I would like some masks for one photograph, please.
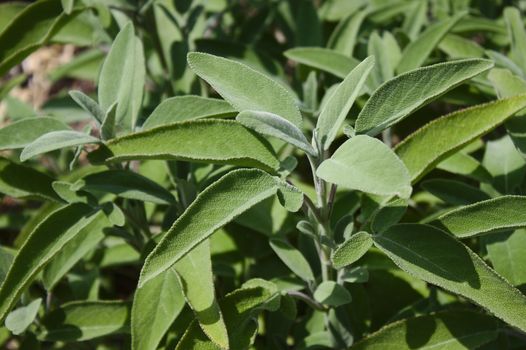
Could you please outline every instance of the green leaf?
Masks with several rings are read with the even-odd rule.
[[[493,64],[490,60],[476,59],[467,59],[436,64],[399,75],[380,86],[371,96],[361,111],[356,121],[355,128],[357,133],[366,133],[370,135],[376,135],[381,131],[399,122],[421,107],[462,83],[491,68]]]
[[[326,181],[348,188],[379,195],[397,195],[401,197],[407,197],[411,194],[410,178],[406,168],[397,156],[384,144],[380,141],[371,137],[364,135],[359,135],[348,140],[338,148],[330,159],[326,160],[318,167],[316,172],[319,177]]]
[[[439,45],[440,50],[444,51],[449,57],[453,59],[470,58],[475,58],[483,57],[485,53],[483,47],[482,47],[474,41],[457,35],[451,34],[447,34],[444,38]]]
[[[436,23],[430,26],[416,39],[407,45],[404,50],[399,64],[397,68],[397,73],[404,73],[422,66],[435,47],[437,46],[444,37],[466,14],[465,12],[461,12],[452,17]]]
[[[117,101],[116,119],[116,123],[120,130],[125,131],[130,131],[134,128],[142,102],[145,77],[145,62],[142,43],[134,34],[134,26],[130,20],[122,29],[116,37],[108,54],[101,68],[98,90],[98,97],[99,103],[103,111],[107,112],[112,105]]]
[[[190,252],[177,262],[174,266],[180,278],[186,299],[188,303],[194,311],[201,328],[208,338],[223,349],[229,349],[229,340],[226,328],[221,311],[215,297],[214,278],[212,271],[212,265],[210,253],[210,244],[208,239],[193,248]]]
[[[182,310],[185,304],[185,301],[181,286],[174,268],[170,268],[145,284],[135,292],[131,314],[132,350],[147,350],[156,349],[163,337]]]
[[[280,297],[277,287],[273,283],[258,279],[253,279],[243,284],[241,288],[234,291],[226,295],[224,299],[220,301],[220,306],[223,313],[230,341],[230,349],[235,350],[247,349],[253,343],[255,334],[257,330],[257,316],[265,309],[275,311],[277,306],[279,306]],[[185,350],[189,349],[198,350],[223,350],[208,339],[195,321],[189,327],[181,340],[177,345],[176,350]]]
[[[201,192],[196,199],[176,221],[156,247],[147,257],[141,273],[139,287],[165,270],[185,256],[188,252],[218,229],[261,201],[277,193],[278,189],[290,190],[286,188],[282,188],[283,184],[279,179],[259,170],[247,170],[243,169],[230,172]]]
[[[159,104],[150,115],[142,126],[143,130],[147,130],[158,126],[188,120],[206,118],[217,118],[234,116],[236,112],[229,103],[223,100],[198,96],[192,96],[178,96],[166,99]]]
[[[60,280],[78,262],[100,243],[105,238],[104,231],[105,229],[112,226],[106,215],[98,215],[83,227],[79,229],[75,236],[66,243],[62,247],[54,256],[52,260],[45,266],[42,275],[42,280],[46,290],[50,291]]]
[[[48,42],[50,38],[74,16],[67,16],[62,14],[62,7],[59,1],[53,0],[43,0],[31,4],[27,6],[15,16],[13,20],[8,24],[0,34],[0,76],[4,76],[12,67],[19,63],[42,45]]]
[[[36,317],[39,309],[42,302],[42,298],[38,298],[27,305],[22,307],[18,308],[10,313],[5,320],[5,324],[6,328],[10,330],[13,334],[18,335],[22,333],[32,324]]]
[[[155,182],[139,174],[132,171],[122,170],[108,170],[88,175],[77,182],[74,186],[87,191],[93,191],[105,193],[112,193],[123,198],[140,200],[160,204],[171,204],[175,200],[172,194],[167,190]]]
[[[82,132],[66,130],[68,131],[53,131],[42,135],[24,148],[20,156],[20,160],[23,161],[27,160],[37,155],[56,150],[68,147],[78,146],[91,143],[98,143],[101,141],[97,138],[89,135]]]
[[[170,159],[245,166],[262,168],[266,170],[278,170],[279,162],[274,152],[266,141],[259,136],[248,130],[237,121],[206,119],[181,122],[155,128],[142,132],[132,134],[111,140],[106,145],[111,154],[106,156],[104,149],[96,153],[106,158],[106,162],[118,162],[127,160],[150,159]]]
[[[58,254],[63,247],[70,241],[85,227],[95,220],[99,220],[104,214],[100,211],[95,213],[91,207],[81,203],[74,203],[61,208],[55,211],[45,218],[33,231],[19,250],[9,270],[3,283],[0,287],[0,321],[2,321],[10,310],[16,303],[23,291],[45,265]]]
[[[448,212],[440,216],[433,224],[461,238],[469,237],[492,232],[517,229],[517,228],[526,227],[526,211],[523,209],[526,204],[526,196],[504,196],[461,207]]]
[[[75,0],[61,0],[61,3],[65,13],[69,14],[72,12]]]
[[[497,338],[499,331],[499,325],[496,319],[491,316],[471,311],[449,311],[402,320],[388,325],[351,347],[352,350],[384,350],[387,343],[391,348],[402,349],[446,349],[450,350],[477,349],[483,345]]]
[[[463,151],[459,151],[450,156],[437,164],[437,168],[451,173],[465,176],[476,180],[480,182],[491,182],[492,178],[491,174],[488,171],[478,160],[468,154],[464,153]]]
[[[484,243],[488,253],[488,257],[494,269],[498,273],[515,286],[522,287],[526,282],[526,271],[523,267],[526,263],[526,254],[524,254],[526,247],[526,230],[520,229],[512,232],[504,232],[488,235],[484,237]]]
[[[337,77],[344,79],[359,63],[359,61],[331,49],[307,47],[303,48],[288,49],[284,54],[287,58],[307,66],[331,73]]]
[[[338,134],[356,98],[358,97],[367,78],[374,66],[374,57],[368,57],[352,70],[346,77],[342,83],[340,83],[321,111],[316,126],[318,141],[323,150],[328,150],[330,146]]]
[[[289,121],[275,114],[267,112],[246,110],[238,114],[236,120],[246,127],[255,131],[260,134],[274,137],[291,144],[301,149],[310,155],[316,157],[317,153],[305,137],[301,130]]]
[[[108,140],[113,138],[116,134],[117,110],[117,101],[111,105],[105,114],[103,122],[100,129],[101,138],[104,140]]]
[[[332,33],[329,39],[328,46],[335,51],[348,56],[352,56],[358,37],[359,30],[368,12],[366,10],[362,10],[355,13],[340,22],[339,23]]]
[[[105,113],[96,101],[82,92],[77,90],[69,91],[69,94],[74,101],[84,110],[90,114],[101,125],[104,121],[105,117]]]
[[[374,244],[391,258],[401,269],[429,283],[437,285],[449,291],[465,297],[480,305],[509,324],[522,330],[526,330],[526,297],[502,278],[484,263],[482,259],[450,235],[432,226],[417,224],[401,224],[390,227],[387,231],[380,235],[373,236]]]
[[[9,149],[14,149],[23,148],[41,136],[52,131],[66,130],[70,129],[67,125],[57,119],[48,117],[37,117],[35,118],[27,118],[16,121],[0,129],[0,150]]]
[[[307,282],[313,282],[315,278],[311,268],[308,262],[300,251],[290,244],[286,239],[280,238],[274,238],[269,241],[269,243],[272,249],[278,256],[285,265],[293,272],[302,279]]]
[[[321,303],[332,307],[336,307],[347,304],[352,301],[352,297],[345,287],[342,286],[333,281],[324,281],[318,286],[313,295],[315,300]]]
[[[52,188],[53,178],[32,168],[12,162],[5,158],[0,157],[0,192],[15,198],[37,197],[55,201],[62,201],[60,199]]]
[[[410,173],[413,183],[422,177],[437,164],[474,140],[485,134],[493,129],[517,112],[526,107],[526,95],[522,95],[500,100],[457,111],[432,121],[405,139],[394,150],[405,164]]]
[[[188,63],[192,70],[200,77],[206,81],[227,101],[238,111],[249,110],[254,110],[268,112],[276,114],[286,119],[297,127],[301,127],[302,122],[302,118],[293,95],[277,82],[265,75],[241,63],[231,60],[207,54],[194,52],[188,54]]]
[[[88,340],[112,334],[116,334],[129,333],[130,313],[130,304],[125,302],[117,301],[89,301],[85,302],[72,302],[64,305],[48,313],[41,321],[43,329],[39,336],[39,340],[52,341],[81,341]]]
[[[337,248],[332,254],[331,258],[334,268],[339,269],[352,264],[358,260],[372,247],[373,241],[370,234],[364,231],[362,231],[354,234]]]
[[[510,38],[511,44],[511,51],[510,55],[514,62],[521,67],[522,71],[526,73],[526,31],[524,28],[524,22],[520,12],[518,8],[512,7],[506,7],[503,12],[503,16],[506,22],[507,26],[508,34]]]
[[[447,203],[455,205],[466,205],[490,199],[489,195],[477,188],[459,181],[444,179],[431,179],[421,183],[422,188],[434,195],[436,197]]]
[[[412,9],[407,14],[402,25],[402,29],[407,35],[411,41],[414,41],[418,36],[422,27],[427,21],[428,1],[418,1],[414,3]]]

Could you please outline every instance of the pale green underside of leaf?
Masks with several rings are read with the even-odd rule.
[[[56,201],[61,201],[53,189],[52,186],[54,179],[48,175],[26,166],[15,163],[5,158],[0,157],[0,192],[15,198],[19,198],[34,197]]]
[[[215,297],[214,277],[212,271],[212,265],[210,253],[210,244],[209,240],[205,240],[196,246],[186,255],[177,262],[174,266],[179,276],[187,302],[194,311],[197,319],[201,328],[208,338],[223,349],[229,349],[229,341],[227,331],[220,308]]]
[[[461,60],[441,63],[421,68],[399,75],[380,86],[371,96],[358,116],[355,127],[357,133],[366,133],[374,136],[381,131],[399,122],[421,107],[467,80],[491,68],[493,64],[490,60],[476,59]]]
[[[495,101],[455,112],[432,121],[405,139],[395,148],[395,152],[405,164],[410,174],[413,183],[417,181],[438,163],[454,153],[472,141],[492,130],[517,112],[526,107],[526,95],[522,95],[511,98]]]
[[[213,118],[226,117],[230,117],[235,115],[236,111],[229,103],[223,100],[198,96],[192,96],[178,96],[166,99],[159,104],[146,120],[142,127],[144,131],[159,126],[187,120],[206,118],[215,117]]]
[[[488,253],[488,257],[494,269],[511,283],[515,286],[520,287],[526,283],[526,269],[522,268],[526,265],[526,254],[523,253],[526,249],[526,229],[520,229],[513,232],[505,232],[489,235],[484,237],[485,246]]]
[[[88,301],[86,302],[74,302],[66,304],[61,307],[50,312],[42,320],[43,331],[38,336],[40,340],[57,341],[65,341],[67,342],[88,340],[111,334],[130,333],[130,304],[126,302],[116,301]]]
[[[348,188],[379,195],[398,195],[402,197],[407,197],[411,194],[410,178],[406,168],[393,151],[380,141],[371,137],[364,135],[354,136],[339,147],[330,159],[324,161],[317,169],[317,175],[326,181]]]
[[[321,111],[316,124],[317,137],[321,146],[324,150],[328,150],[330,146],[338,134],[349,112],[353,105],[355,100],[359,95],[365,82],[375,63],[374,57],[370,56],[353,69],[346,77],[342,83],[340,83]]]
[[[266,141],[244,127],[236,121],[207,119],[181,122],[155,128],[112,140],[106,145],[112,154],[105,160],[109,162],[143,159],[175,159],[210,163],[229,164],[262,168],[266,170],[275,170],[279,168],[279,162],[274,152]]]
[[[69,91],[69,94],[74,101],[84,110],[97,120],[98,123],[101,124],[104,122],[105,112],[101,108],[96,101],[82,92],[77,90]]]
[[[332,255],[331,258],[334,267],[337,269],[350,265],[358,260],[372,247],[373,241],[370,234],[364,231],[360,231],[362,232],[355,233],[335,250]]]
[[[447,233],[431,226],[418,224],[401,224],[390,227],[387,231],[380,235],[373,236],[374,244],[391,258],[401,269],[429,283],[437,285],[447,290],[465,297],[480,305],[509,324],[522,330],[526,330],[526,297],[485,264],[483,260],[468,248]]]
[[[37,117],[35,118],[27,118],[12,123],[0,129],[0,150],[9,149],[14,149],[23,148],[41,136],[52,131],[66,130],[70,129],[66,124],[54,118],[46,117]]]
[[[300,250],[297,249],[284,239],[276,238],[270,240],[269,243],[272,249],[285,265],[298,276],[305,281],[310,282],[314,281],[314,275],[310,266],[308,262],[303,255]]]
[[[454,350],[475,349],[497,338],[499,326],[496,319],[490,316],[470,311],[448,311],[430,315],[421,316],[400,321],[388,325],[351,347],[352,350],[394,350],[415,349]]]
[[[40,154],[68,147],[80,146],[86,144],[100,143],[99,139],[81,132],[67,130],[69,131],[53,131],[43,135],[38,138],[24,148],[20,156],[20,160],[24,161]]]
[[[141,273],[139,284],[141,286],[148,281],[167,269],[182,258],[198,244],[210,236],[218,229],[261,201],[277,193],[278,189],[294,191],[285,187],[279,179],[259,170],[240,169],[229,173],[205,189],[177,220],[152,252],[147,257]]]
[[[431,53],[435,47],[439,44],[442,39],[460,19],[467,14],[463,12],[457,14],[454,16],[432,25],[428,28],[416,39],[410,43],[408,45],[404,50],[399,64],[397,68],[397,73],[403,73],[414,69],[420,67]]]
[[[55,211],[44,219],[33,231],[18,252],[9,270],[3,283],[0,287],[0,321],[4,319],[9,310],[14,306],[21,294],[27,286],[43,267],[60,252],[61,249],[85,227],[95,220],[102,220],[104,215],[101,211],[94,213],[92,208],[84,204],[76,203],[61,208]]]
[[[301,48],[302,47],[288,50],[283,54],[288,58],[304,65],[328,72],[340,78],[344,79],[359,63],[359,61],[346,55],[345,55],[333,50],[324,48],[307,47]]]
[[[276,114],[286,119],[298,127],[302,126],[302,118],[293,95],[281,85],[273,80],[269,77],[241,63],[231,60],[208,54],[193,52],[188,55],[188,63],[192,70],[200,77],[206,81],[227,101],[233,105],[235,109],[239,111],[248,110],[264,111]]]
[[[135,292],[131,314],[131,323],[132,345],[132,350],[149,350],[156,349],[164,335],[185,305],[185,301],[181,286],[174,268],[170,268],[145,284]]]
[[[491,199],[455,209],[440,216],[433,224],[447,231],[460,238],[470,237],[491,232],[506,230],[511,230],[519,228],[526,227],[526,196],[505,196]]]
[[[5,323],[5,327],[10,330],[13,334],[18,335],[25,331],[34,320],[36,317],[42,301],[43,299],[39,298],[34,300],[26,306],[23,306],[11,312],[7,317]]]
[[[304,135],[301,130],[287,120],[277,115],[268,112],[256,111],[251,111],[247,110],[238,114],[236,120],[246,127],[255,131],[260,134],[274,137],[291,144],[299,148],[313,156],[317,156],[317,151],[313,148]]]
[[[329,306],[336,307],[347,304],[352,301],[351,294],[343,286],[339,284],[334,281],[324,281],[317,287],[313,295],[314,299],[320,303],[324,304]]]

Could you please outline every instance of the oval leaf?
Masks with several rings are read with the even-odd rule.
[[[372,247],[373,241],[370,234],[366,232],[362,231],[353,235],[337,248],[332,254],[331,258],[334,268],[339,269],[349,265],[357,261]]]
[[[340,146],[330,159],[324,161],[318,168],[316,172],[318,176],[326,181],[348,188],[379,195],[398,195],[401,197],[407,197],[411,194],[410,178],[407,170],[392,150],[380,141],[365,135],[360,135],[350,139]]]
[[[509,324],[522,330],[526,330],[526,297],[485,264],[483,260],[464,245],[447,233],[431,226],[418,224],[401,224],[393,226],[382,234],[373,236],[374,244],[391,258],[401,269],[429,283],[437,285],[447,290],[465,297],[479,304]]]
[[[10,330],[13,334],[18,335],[24,332],[33,322],[36,317],[42,301],[42,299],[38,298],[27,305],[22,307],[18,308],[10,313],[5,320],[5,324],[6,328]]]
[[[270,240],[269,243],[271,247],[285,265],[293,272],[298,276],[304,280],[308,282],[314,281],[314,275],[310,266],[308,262],[300,251],[294,247],[284,239],[275,238]]]
[[[192,70],[200,77],[206,81],[227,101],[233,105],[238,111],[249,110],[255,110],[268,112],[276,114],[286,119],[298,127],[301,127],[302,122],[302,118],[294,98],[292,94],[281,85],[265,75],[241,63],[231,60],[203,53],[192,52],[188,56],[188,63]]]
[[[207,238],[218,229],[258,203],[275,194],[282,184],[279,179],[259,170],[240,169],[229,173],[205,189],[177,220],[156,247],[147,257],[141,273],[139,287],[170,267],[184,256],[194,247]]]
[[[500,100],[451,113],[429,123],[405,139],[394,150],[405,164],[410,173],[413,183],[422,177],[438,163],[474,140],[490,131],[520,110],[526,107],[526,94],[514,97]]]
[[[344,79],[359,63],[359,61],[331,49],[306,47],[301,47],[287,50],[284,54],[287,58],[307,66],[331,73],[337,77]]]
[[[314,293],[314,299],[320,303],[324,304],[329,306],[336,307],[347,304],[352,301],[351,295],[350,294],[345,287],[342,286],[333,281],[325,281],[320,284],[317,288]]]
[[[109,141],[106,146],[110,153],[109,155],[104,154],[104,148],[92,155],[92,157],[103,156],[107,162],[144,159],[171,159],[224,164],[231,164],[243,166],[262,168],[266,170],[278,170],[279,162],[274,152],[266,141],[259,136],[248,130],[239,123],[235,121],[209,119],[189,121],[162,126],[142,132],[132,134]]]
[[[37,117],[35,118],[28,118],[17,121],[6,126],[0,129],[0,150],[9,149],[14,149],[23,148],[34,141],[41,136],[52,131],[66,130],[70,129],[67,125],[57,119],[46,117]]]
[[[455,209],[440,216],[433,224],[447,231],[460,238],[470,237],[487,233],[506,230],[511,230],[519,228],[526,227],[526,196],[505,196],[483,201]]]
[[[467,59],[437,64],[414,70],[398,76],[386,82],[377,89],[373,93],[358,116],[355,127],[357,133],[366,133],[370,135],[375,135],[402,120],[421,107],[467,80],[491,68],[493,64],[490,60],[476,59]]]

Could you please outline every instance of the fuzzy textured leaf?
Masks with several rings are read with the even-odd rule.
[[[364,231],[360,231],[362,232],[355,233],[335,250],[332,255],[331,258],[334,267],[337,269],[347,266],[355,262],[361,258],[369,249],[373,245],[373,241],[370,234]]]
[[[399,224],[392,227],[382,234],[373,236],[374,244],[391,258],[401,269],[423,280],[465,297],[482,306],[509,324],[522,330],[526,330],[526,297],[485,264],[481,258],[449,234],[432,226],[417,224]]]
[[[294,273],[305,281],[310,282],[314,281],[314,275],[310,266],[308,262],[305,258],[301,252],[284,239],[275,238],[268,241],[272,249],[289,269],[293,271]]]
[[[359,61],[333,50],[322,48],[301,47],[287,50],[284,54],[287,58],[307,66],[331,73],[337,77],[344,79],[359,63]]]
[[[34,141],[41,136],[52,131],[66,130],[70,129],[66,124],[54,118],[46,117],[38,117],[34,118],[28,118],[16,121],[0,129],[0,150],[23,148]]]

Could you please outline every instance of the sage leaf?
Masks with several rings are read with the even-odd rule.
[[[74,101],[84,110],[90,114],[101,126],[104,121],[105,117],[105,113],[96,101],[82,92],[77,90],[69,91],[69,94]]]
[[[106,57],[101,68],[98,90],[98,101],[103,111],[107,112],[114,103],[117,102],[116,117],[115,115],[116,123],[120,130],[126,131],[130,131],[134,128],[141,106],[143,94],[145,77],[145,62],[142,43],[135,35],[133,23],[130,20],[122,29],[116,37],[107,56]]]
[[[265,75],[241,63],[231,60],[207,54],[194,52],[188,55],[188,63],[192,70],[200,77],[206,81],[227,101],[239,111],[248,110],[254,110],[268,112],[276,114],[286,119],[297,127],[301,127],[302,122],[302,118],[293,95],[281,85]]]
[[[328,44],[329,47],[338,52],[351,57],[358,37],[359,30],[368,13],[368,10],[361,10],[351,15],[339,22],[339,23],[332,33],[329,39]]]
[[[66,130],[70,129],[66,124],[54,118],[46,117],[36,117],[34,118],[27,118],[16,121],[0,129],[0,150],[23,148],[41,136],[52,131]]]
[[[112,225],[106,215],[98,215],[97,218],[93,219],[83,227],[79,229],[75,236],[64,245],[44,267],[42,275],[42,280],[46,290],[51,291],[55,285],[59,282],[70,269],[100,243],[105,238],[104,230]]]
[[[465,297],[480,305],[509,324],[522,330],[526,329],[526,297],[486,265],[482,259],[463,244],[447,233],[431,226],[419,224],[400,224],[391,227],[382,234],[373,236],[374,244],[386,254],[403,270],[418,278]]]
[[[313,282],[315,278],[311,268],[308,262],[300,251],[294,247],[286,240],[282,238],[274,238],[269,241],[269,243],[272,249],[278,256],[283,263],[293,272],[302,279],[307,282]]]
[[[421,107],[462,83],[491,68],[493,64],[490,60],[476,59],[466,59],[436,64],[421,68],[399,75],[385,83],[375,90],[357,117],[355,128],[357,133],[366,133],[370,135],[375,135],[387,128],[399,122]]]
[[[287,58],[310,67],[325,71],[343,79],[359,64],[359,61],[338,52],[330,49],[310,47],[300,47],[287,50],[284,54]]]
[[[343,186],[344,187],[378,195],[397,195],[405,198],[409,196],[411,192],[410,179],[408,171],[398,157],[384,144],[380,141],[371,137],[364,135],[360,135],[352,138],[340,146],[335,152],[330,159],[326,160],[318,167],[316,172],[318,176],[328,182]]]
[[[185,256],[188,252],[218,229],[258,203],[276,194],[283,185],[280,180],[262,171],[254,169],[250,170],[240,169],[229,173],[205,189],[176,221],[156,247],[147,257],[141,273],[139,287],[165,270]],[[287,188],[281,188],[285,191],[292,191]]]
[[[80,180],[75,184],[79,189],[104,193],[112,193],[120,197],[130,199],[134,199],[142,201],[146,201],[158,204],[170,204],[175,201],[174,196],[167,190],[153,181],[135,172],[124,170],[108,170],[88,175]]]
[[[459,151],[438,163],[436,167],[439,169],[455,174],[462,175],[476,180],[482,182],[491,182],[492,176],[484,166],[476,159],[468,154],[464,153],[463,151]]]
[[[55,192],[52,187],[54,179],[48,175],[26,166],[15,163],[5,158],[0,157],[0,192],[15,198],[37,197],[38,198],[61,202],[60,198]]]
[[[131,324],[132,350],[147,350],[156,349],[161,341],[164,335],[177,317],[181,312],[185,304],[185,301],[175,268],[170,268],[145,284],[135,292],[131,314]]]
[[[210,253],[210,244],[209,240],[204,240],[195,247],[174,265],[181,282],[187,302],[194,311],[201,328],[208,338],[223,349],[229,349],[229,340],[226,328],[220,308],[215,297],[214,278],[212,271],[212,265]]]
[[[339,269],[352,264],[360,259],[369,249],[373,245],[373,241],[370,234],[364,231],[362,231],[354,234],[337,248],[332,254],[331,258],[334,268]]]
[[[502,196],[458,208],[441,215],[433,224],[460,238],[470,237],[487,233],[506,230],[511,230],[519,228],[526,227],[526,211],[523,209],[526,204],[526,196]]]
[[[52,36],[69,21],[70,17],[62,14],[62,7],[59,1],[53,0],[45,0],[32,3],[21,10],[3,30],[0,34],[0,76],[4,76],[9,70],[41,46],[47,43]]]
[[[324,281],[317,287],[314,293],[314,299],[320,303],[333,307],[337,307],[348,303],[352,301],[351,294],[342,286],[333,281]]]
[[[221,99],[209,98],[198,96],[176,96],[162,101],[154,110],[146,120],[142,127],[144,131],[158,126],[188,120],[206,118],[212,118],[229,117],[234,116],[236,112],[229,103]]]
[[[459,181],[444,179],[433,179],[422,182],[421,187],[446,203],[456,205],[466,205],[490,199],[489,195],[477,188]]]
[[[151,159],[168,159],[227,164],[262,168],[270,171],[279,169],[279,162],[274,152],[266,141],[259,136],[248,130],[237,121],[207,119],[181,122],[163,126],[113,139],[105,145],[111,154],[106,155],[104,148],[94,154],[105,158],[106,162],[118,162],[128,160]]]
[[[104,140],[108,140],[112,138],[116,135],[117,109],[117,102],[116,102],[110,106],[108,110],[105,114],[103,122],[100,129],[101,137]]]
[[[410,174],[413,183],[417,181],[437,164],[463,147],[496,127],[520,110],[526,107],[526,94],[514,97],[500,100],[451,113],[427,124],[405,139],[395,148],[395,152],[405,164]],[[461,123],[465,127],[458,127]]]
[[[499,326],[497,320],[490,316],[476,312],[459,310],[441,312],[431,315],[425,315],[407,319],[389,324],[351,347],[352,350],[384,350],[387,343],[394,348],[443,349],[475,349],[497,338],[499,331]]]
[[[328,150],[330,146],[338,134],[356,98],[358,97],[367,78],[374,66],[374,57],[368,57],[352,70],[338,86],[321,111],[316,126],[318,141],[323,150]]]
[[[487,250],[489,259],[495,271],[508,280],[511,284],[520,288],[526,281],[526,271],[522,268],[526,262],[526,255],[523,253],[526,248],[526,229],[520,229],[512,232],[502,232],[485,236],[483,241]]]
[[[436,23],[429,27],[413,41],[409,43],[403,51],[397,70],[398,73],[404,73],[422,66],[422,65],[434,49],[444,37],[466,14],[465,12],[461,12],[452,17]]]
[[[506,22],[507,26],[508,34],[510,38],[511,44],[511,52],[510,56],[515,63],[520,66],[523,72],[526,72],[526,31],[524,28],[524,23],[520,12],[517,8],[513,7],[506,7],[503,12],[503,16]]]
[[[25,306],[20,307],[10,313],[5,320],[5,324],[6,328],[10,330],[13,334],[18,335],[24,332],[31,324],[35,319],[37,315],[39,309],[42,302],[42,298],[39,298],[32,301],[32,302]]]
[[[88,301],[84,302],[72,302],[64,305],[48,313],[41,321],[43,328],[38,337],[40,340],[51,341],[84,341],[112,334],[129,333],[130,329],[130,304],[126,302],[116,301]]]
[[[39,224],[35,228],[19,250],[0,288],[0,321],[2,321],[13,306],[14,306],[21,294],[27,286],[50,260],[54,258],[67,243],[77,235],[79,231],[104,214],[101,212],[96,212],[90,207],[81,203],[74,203],[61,208],[55,211],[48,216]],[[48,233],[53,231],[53,236]]]
[[[101,141],[97,138],[81,132],[69,130],[67,131],[53,131],[42,135],[24,148],[20,156],[20,161],[25,161],[37,155],[56,150],[68,147],[79,146],[91,143],[98,143]]]
[[[308,141],[300,129],[286,119],[272,113],[267,112],[246,110],[238,114],[236,120],[246,127],[264,135],[275,137],[293,145],[304,151],[310,155],[315,157],[317,156],[317,152]]]

